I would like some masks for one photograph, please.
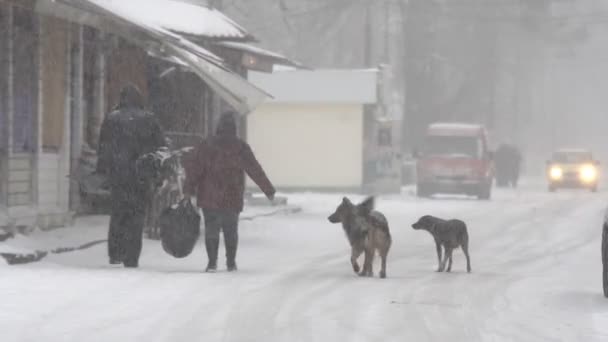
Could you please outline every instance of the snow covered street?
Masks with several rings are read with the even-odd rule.
[[[349,261],[349,247],[340,226],[330,224],[327,219],[342,198],[337,195],[301,194],[288,196],[290,203],[301,206],[302,212],[242,221],[240,230],[239,273],[226,273],[222,257],[219,274],[203,274],[206,258],[202,242],[187,259],[174,259],[163,252],[159,242],[146,240],[139,270],[130,270],[108,266],[105,243],[83,251],[49,256],[40,262],[21,266],[0,265],[0,337],[4,341],[391,341],[608,341],[608,301],[602,297],[600,247],[603,211],[607,204],[604,193],[593,194],[583,191],[565,191],[549,194],[541,184],[527,186],[519,190],[497,190],[492,202],[457,198],[418,200],[410,194],[380,197],[377,208],[389,218],[394,244],[389,254],[388,280],[360,278],[353,274]],[[409,226],[424,214],[463,219],[468,225],[471,242],[472,274],[466,274],[464,257],[460,249],[454,253],[453,273],[436,273],[435,246],[429,233],[414,230]],[[0,251],[26,251],[90,241],[105,237],[107,217],[95,217],[77,221],[76,227],[0,242]]]

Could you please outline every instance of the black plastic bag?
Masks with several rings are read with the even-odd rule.
[[[159,218],[160,234],[163,249],[169,254],[177,258],[183,258],[189,255],[192,251],[200,235],[200,226],[201,218],[197,210],[188,199],[184,199],[176,206],[166,208],[161,214]]]

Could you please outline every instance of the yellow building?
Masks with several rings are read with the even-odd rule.
[[[362,191],[375,180],[368,170],[375,170],[378,152],[378,114],[381,108],[379,104],[378,87],[379,71],[375,69],[359,70],[289,70],[277,71],[271,74],[249,73],[249,81],[274,96],[247,117],[247,139],[276,186],[281,190]]]

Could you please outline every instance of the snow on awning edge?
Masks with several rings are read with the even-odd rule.
[[[247,43],[238,42],[230,41],[220,41],[213,44],[228,49],[241,51],[268,58],[274,61],[274,65],[275,64],[294,67],[298,69],[310,69],[310,68],[299,62],[291,59],[281,54]]]

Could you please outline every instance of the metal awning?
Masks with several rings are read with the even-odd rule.
[[[73,22],[94,27],[103,31],[118,35],[138,45],[153,55],[166,57],[180,62],[194,72],[204,81],[224,100],[242,114],[250,113],[270,95],[247,81],[224,66],[222,59],[180,34],[169,30],[153,20],[148,20],[147,17],[121,11],[115,11],[110,6],[106,7],[102,6],[104,2],[113,3],[107,0],[37,0],[35,10],[42,14],[54,16]]]
[[[227,49],[237,50],[245,53],[250,54],[268,59],[274,64],[289,66],[300,69],[308,69],[304,65],[285,56],[265,49],[251,44],[239,42],[227,41],[220,41],[213,44]]]

